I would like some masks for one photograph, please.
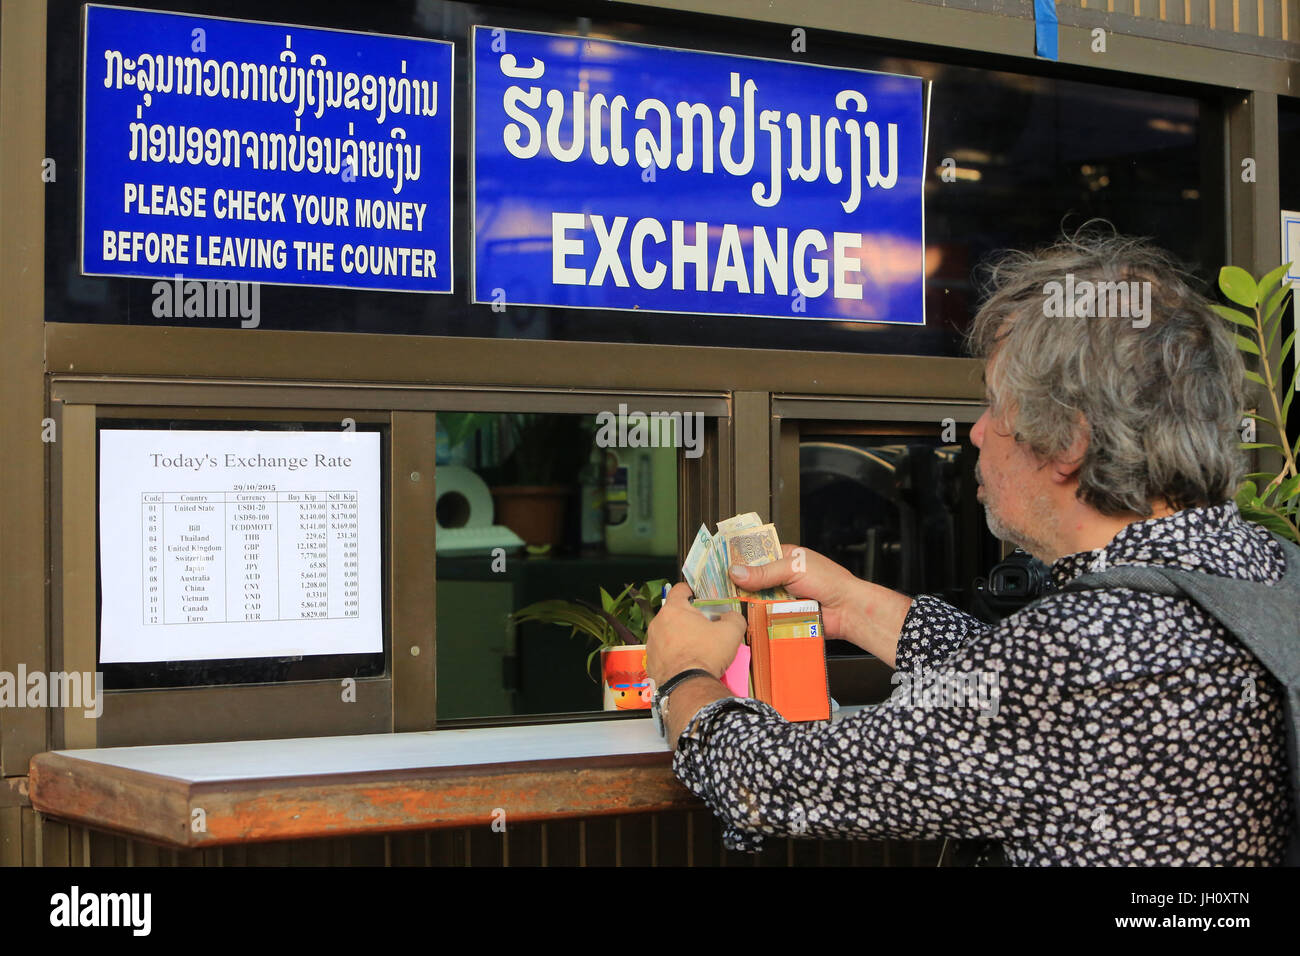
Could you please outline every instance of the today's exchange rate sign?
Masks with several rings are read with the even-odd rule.
[[[473,38],[474,299],[490,303],[923,324],[923,187],[925,138],[922,81],[915,77],[477,26]]]
[[[290,284],[441,293],[452,292],[451,228],[452,44],[440,41],[92,6],[86,8],[84,93],[82,267],[86,274]]]

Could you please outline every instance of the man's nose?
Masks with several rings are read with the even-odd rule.
[[[989,409],[985,407],[985,410],[972,428],[970,435],[971,441],[977,448],[981,448],[984,435],[985,422],[989,415]]]

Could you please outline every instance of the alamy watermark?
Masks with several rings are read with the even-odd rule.
[[[256,328],[260,323],[260,283],[250,282],[195,280],[184,280],[182,275],[177,274],[172,281],[162,280],[154,283],[152,290],[153,294],[152,313],[155,318],[197,318],[216,319],[239,318],[243,328]]]
[[[892,706],[930,708],[974,707],[979,709],[981,718],[997,716],[1000,701],[999,674],[994,671],[970,671],[955,673],[944,671],[928,673],[922,665],[911,671],[895,671],[891,677],[891,684],[898,685],[887,702]]]
[[[1151,285],[1150,281],[1106,281],[1076,280],[1072,273],[1066,273],[1064,283],[1055,280],[1044,283],[1043,292],[1046,298],[1043,305],[1044,315],[1050,318],[1067,317],[1130,318],[1134,328],[1145,328],[1150,325]]]
[[[703,412],[688,413],[655,411],[648,414],[637,411],[629,412],[626,403],[620,403],[617,412],[601,411],[596,416],[597,432],[595,442],[599,448],[678,447],[684,448],[686,458],[699,458],[702,454],[702,442],[704,427]]]
[[[151,931],[151,892],[83,892],[78,885],[72,885],[68,892],[54,893],[50,899],[51,908],[49,922],[52,927],[118,927],[131,929],[134,936],[148,936]]]
[[[98,718],[103,712],[103,672],[28,671],[25,664],[19,663],[17,674],[0,670],[0,708],[81,708],[87,718]]]

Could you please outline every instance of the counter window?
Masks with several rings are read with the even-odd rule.
[[[617,634],[611,618],[637,636],[643,635],[648,601],[652,611],[659,595],[650,582],[678,580],[682,470],[701,460],[712,423],[702,412],[631,412],[624,406],[595,414],[443,412],[437,416],[437,714],[440,726],[450,720],[599,711],[607,702],[593,630]],[[636,685],[640,660],[633,653],[614,684]]]

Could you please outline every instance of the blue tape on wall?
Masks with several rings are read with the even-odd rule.
[[[1055,6],[1055,0],[1034,0],[1036,54],[1041,57],[1058,60],[1058,21]]]

